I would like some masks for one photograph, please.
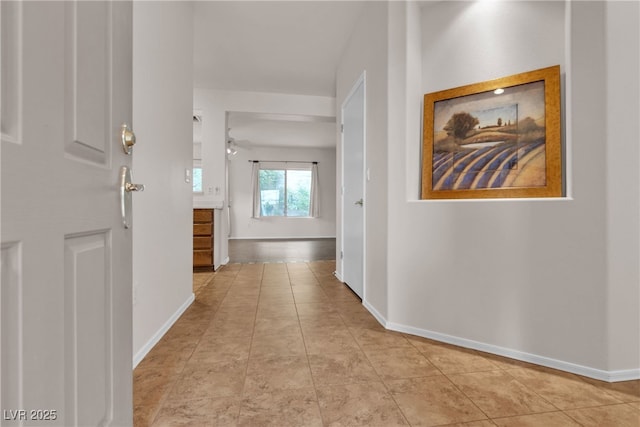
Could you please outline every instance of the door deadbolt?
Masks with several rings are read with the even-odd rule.
[[[135,133],[130,129],[126,123],[121,126],[121,141],[125,154],[129,155],[131,153],[133,145],[135,145],[136,141]]]

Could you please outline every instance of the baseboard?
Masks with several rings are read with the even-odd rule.
[[[608,376],[604,381],[612,382],[616,382],[636,380],[640,380],[640,368],[634,369],[611,371],[606,371]]]
[[[337,271],[334,271],[334,275],[340,282],[344,283],[344,281],[341,275],[342,274]]]
[[[227,265],[230,261],[229,257],[228,256],[219,264],[214,266],[216,271],[222,266]]]
[[[388,322],[372,305],[365,300],[363,300],[363,305],[374,317],[382,326],[388,329],[388,325],[387,327]]]
[[[422,337],[458,346],[468,348],[534,364],[564,371],[599,380],[609,382],[616,382],[640,379],[640,369],[636,369],[613,371],[606,371],[546,357],[471,340],[431,331],[390,322],[382,323],[387,329]]]
[[[192,292],[190,296],[178,309],[162,326],[152,337],[133,357],[133,369],[140,363],[153,347],[157,344],[170,328],[180,317],[193,302],[195,300],[195,296]]]

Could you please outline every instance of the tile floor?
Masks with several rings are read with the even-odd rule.
[[[640,427],[640,381],[609,384],[516,361],[384,330],[364,308],[351,291],[333,277],[335,261],[262,264],[230,264],[217,272],[193,275],[196,300],[134,371],[134,426],[406,426],[557,426]]]

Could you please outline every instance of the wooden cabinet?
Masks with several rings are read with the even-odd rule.
[[[213,250],[214,226],[214,220],[213,209],[193,209],[193,269],[199,271],[214,271]]]

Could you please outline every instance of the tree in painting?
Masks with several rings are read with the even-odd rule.
[[[452,115],[452,116],[443,128],[449,136],[453,135],[456,139],[464,139],[469,131],[479,124],[479,120],[468,113],[464,112],[460,112]]]

